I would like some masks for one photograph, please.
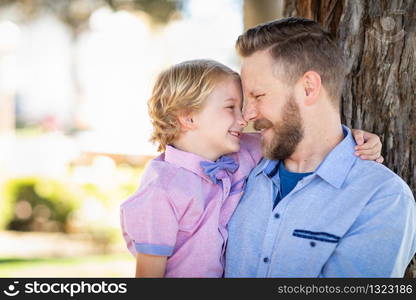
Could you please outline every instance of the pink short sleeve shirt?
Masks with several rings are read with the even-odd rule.
[[[140,187],[134,194],[121,204],[121,225],[124,239],[130,252],[136,257],[137,252],[154,255],[168,256],[165,277],[222,277],[224,268],[224,256],[227,237],[227,224],[242,195],[246,178],[250,172],[257,164],[261,157],[260,143],[258,134],[242,134],[240,151],[229,155],[239,164],[239,168],[233,173],[221,170],[221,182],[217,184],[213,183],[203,170],[199,163],[205,160],[194,154],[176,149],[168,145],[166,152],[150,162],[142,178]]]

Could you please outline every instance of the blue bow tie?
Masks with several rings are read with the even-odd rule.
[[[203,169],[205,173],[205,174],[209,176],[213,183],[217,184],[219,181],[216,175],[218,171],[223,170],[229,171],[233,173],[237,170],[239,166],[231,157],[227,156],[221,156],[216,162],[201,161],[200,164]]]

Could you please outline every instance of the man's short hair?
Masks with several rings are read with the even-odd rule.
[[[323,30],[319,24],[312,20],[292,17],[291,18],[281,19],[258,25],[247,30],[244,34],[240,35],[236,43],[236,49],[240,56],[245,57],[249,56],[257,51],[264,50],[270,48],[269,53],[278,65],[282,66],[285,73],[284,76],[288,84],[293,84],[306,72],[312,70],[320,74],[322,84],[329,96],[334,102],[334,104],[339,105],[345,78],[345,67],[343,53],[327,31]]]

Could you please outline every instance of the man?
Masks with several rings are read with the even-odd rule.
[[[261,131],[264,158],[251,173],[247,181],[245,193],[229,224],[229,238],[226,255],[226,277],[402,277],[407,266],[416,251],[416,211],[414,198],[407,184],[389,169],[378,163],[359,159],[353,153],[356,145],[349,129],[341,124],[339,107],[345,74],[342,53],[330,36],[314,21],[296,18],[290,18],[263,24],[251,29],[239,37],[236,47],[242,59],[242,78],[244,94],[247,101],[244,116],[247,121],[254,121],[254,128]]]

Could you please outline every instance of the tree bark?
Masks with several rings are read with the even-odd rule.
[[[283,12],[285,1],[273,0],[244,0],[243,11],[244,27],[246,29],[271,20],[284,17]]]

